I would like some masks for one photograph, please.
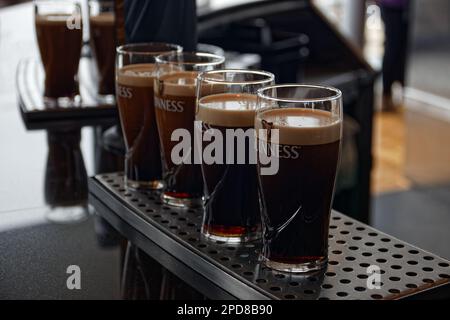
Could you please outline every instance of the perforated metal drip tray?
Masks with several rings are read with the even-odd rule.
[[[130,191],[123,188],[123,174],[109,174],[91,178],[89,187],[91,203],[96,207],[104,206],[170,254],[236,298],[243,299],[395,299],[407,297],[431,297],[448,298],[450,293],[450,266],[448,261],[387,235],[337,212],[333,212],[330,225],[329,254],[329,262],[326,271],[304,276],[276,272],[264,267],[259,260],[260,243],[256,242],[238,246],[203,239],[200,232],[202,217],[202,209],[190,210],[177,209],[163,205],[157,193],[142,191]],[[367,268],[372,265],[378,266],[381,280],[381,287],[369,289],[367,285],[369,275]],[[102,215],[102,210],[96,210]]]

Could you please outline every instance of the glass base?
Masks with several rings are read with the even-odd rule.
[[[275,270],[283,272],[294,273],[307,273],[321,270],[326,267],[328,260],[326,257],[320,258],[320,259],[308,262],[296,264],[290,264],[273,261],[263,257],[264,264],[268,267]]]
[[[163,182],[159,180],[149,181],[137,181],[129,179],[125,177],[125,183],[126,187],[135,190],[142,189],[159,190],[163,188],[164,186]]]
[[[202,228],[202,235],[207,239],[211,241],[219,241],[232,244],[237,244],[242,243],[249,242],[260,239],[261,238],[261,234],[260,232],[256,232],[248,233],[237,236],[227,236],[214,234],[209,232],[204,229],[206,228]]]
[[[169,195],[165,193],[163,193],[161,197],[162,201],[166,204],[172,206],[182,208],[198,208],[202,206],[203,204],[203,199],[201,198],[180,198]]]

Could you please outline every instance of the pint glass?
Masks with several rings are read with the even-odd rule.
[[[254,121],[257,97],[255,92],[260,88],[274,84],[274,75],[268,72],[245,70],[217,70],[201,73],[198,78],[197,95],[197,105],[196,120],[202,123],[196,123],[196,129],[201,130],[202,142],[201,147],[202,161],[201,165],[204,183],[205,201],[205,210],[202,229],[203,234],[209,239],[235,243],[252,240],[260,236],[261,224],[256,165],[256,156],[254,142]]]
[[[163,173],[165,188],[162,197],[163,202],[173,206],[184,207],[196,207],[202,205],[203,191],[203,184],[200,163],[195,163],[194,151],[194,127],[196,104],[196,79],[200,72],[222,68],[225,58],[213,54],[194,52],[187,52],[183,53],[173,53],[157,56],[157,80],[155,84],[155,109],[163,159]]]
[[[159,54],[172,51],[178,52],[183,49],[178,45],[162,43],[145,43],[141,44],[129,44],[117,48],[116,77],[116,95],[122,129],[126,147],[125,164],[125,178],[126,186],[135,189],[145,188],[150,189],[160,189],[162,185],[160,147],[155,117],[153,89],[155,73],[155,57]]]
[[[78,80],[77,76],[82,45],[82,28],[81,9],[78,3],[62,0],[60,1],[34,1],[36,35],[41,58],[45,73],[44,93],[43,93],[46,104],[63,106],[72,104],[79,95]]]

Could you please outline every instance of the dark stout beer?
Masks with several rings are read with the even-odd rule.
[[[98,15],[90,17],[90,23],[91,45],[94,57],[96,61],[98,73],[98,93],[102,95],[114,94],[115,88],[115,57],[116,53],[115,48],[116,48],[115,41],[115,23],[114,12],[103,12]]]
[[[313,263],[324,263],[327,259],[327,249],[329,218],[340,147],[341,120],[332,118],[330,112],[309,109],[293,108],[267,110],[258,114],[255,121],[255,129],[267,129],[270,137],[270,130],[279,129],[279,143],[272,142],[258,134],[258,155],[268,152],[270,146],[278,148],[279,169],[276,175],[259,175],[262,195],[264,199],[263,204],[263,215],[265,248],[264,257],[270,260],[272,267],[278,263],[291,265]],[[262,164],[258,156],[258,171],[260,172]]]
[[[203,225],[203,232],[212,238],[224,237],[228,240],[255,237],[260,228],[260,210],[259,206],[256,164],[250,164],[250,154],[254,149],[254,134],[253,130],[256,102],[256,96],[248,94],[229,94],[225,93],[206,96],[200,99],[196,120],[203,122],[202,129],[203,135],[207,136],[214,129],[218,130],[223,138],[222,163],[207,163],[205,157],[202,162],[202,168],[205,186],[205,211]],[[231,141],[225,141],[227,134],[227,129],[242,137]],[[244,155],[245,163],[238,164],[238,154]],[[202,141],[202,152],[212,142]],[[233,154],[229,162],[226,158]]]
[[[41,57],[45,73],[45,81],[44,96],[49,98],[68,97],[72,97],[78,94],[77,76],[82,44],[82,29],[80,23],[79,28],[75,27],[71,29],[67,26],[67,21],[72,21],[75,17],[65,14],[51,14],[47,15],[36,15],[35,20],[37,38]]]
[[[126,159],[126,176],[128,185],[134,187],[144,187],[157,188],[161,187],[159,180],[161,179],[161,163],[159,142],[154,109],[154,102],[153,87],[154,79],[153,74],[155,69],[154,64],[147,63],[145,64],[136,64],[128,65],[119,69],[117,75],[117,84],[116,93],[122,128],[127,150]]]
[[[195,80],[198,74],[197,72],[180,72],[163,75],[158,80],[155,89],[155,108],[160,140],[164,159],[164,180],[166,183],[164,196],[184,199],[199,198],[203,197],[203,185],[200,164],[194,164],[194,126],[196,102],[196,91]],[[190,164],[175,164],[171,157],[172,149],[180,142],[176,141],[171,141],[171,136],[175,129],[186,129],[190,132],[192,149],[188,157]]]

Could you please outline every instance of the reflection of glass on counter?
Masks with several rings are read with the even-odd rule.
[[[122,278],[122,299],[128,300],[203,300],[205,297],[196,290],[188,285],[182,280],[163,267],[159,262],[148,255],[142,250],[128,241],[124,262],[124,266]]]
[[[52,208],[47,215],[48,219],[54,222],[64,223],[78,221],[84,219],[87,215],[87,198],[88,194],[87,183],[87,174],[82,153],[80,148],[81,134],[81,129],[75,129],[64,131],[48,131],[48,154],[45,177],[45,197],[46,203]]]

